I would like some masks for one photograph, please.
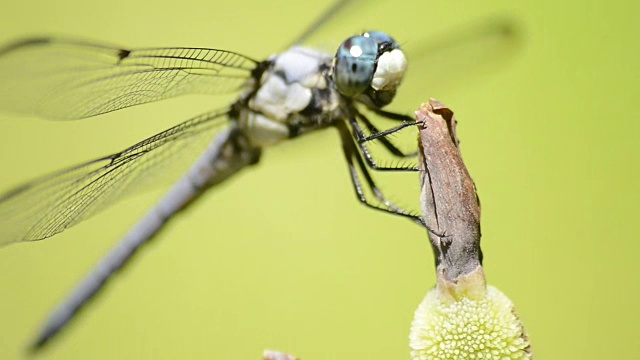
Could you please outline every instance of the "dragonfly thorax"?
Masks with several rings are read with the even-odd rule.
[[[265,63],[265,70],[255,79],[245,95],[247,107],[240,110],[239,121],[255,146],[267,146],[302,133],[329,126],[336,119],[344,116],[344,101],[334,85],[330,76],[330,71],[333,59],[330,55],[301,47],[294,47],[287,51],[271,57]]]

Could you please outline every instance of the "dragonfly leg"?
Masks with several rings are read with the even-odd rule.
[[[375,210],[381,211],[405,217],[422,226],[425,226],[424,222],[420,216],[412,214],[398,207],[385,198],[381,190],[377,187],[366,166],[362,158],[354,140],[346,125],[342,122],[337,122],[336,126],[341,136],[341,140],[344,154],[347,162],[352,183],[357,197],[362,204]],[[381,206],[369,202],[366,197],[358,172],[358,168],[363,173],[367,185],[379,202],[385,205]]]
[[[362,131],[358,134],[364,143],[376,139],[380,141],[383,146],[393,155],[398,157],[405,158],[413,157],[417,156],[417,152],[406,153],[400,149],[388,138],[386,136],[396,132],[408,126],[408,125],[402,124],[400,129],[397,127],[381,132],[377,128],[367,117],[360,113],[356,113],[357,118],[364,123],[371,135],[366,136]],[[409,125],[415,125],[415,123],[408,122]],[[358,131],[355,128],[354,131]]]
[[[367,125],[370,130],[371,135],[364,137],[363,141],[366,142],[374,140],[379,139],[381,140],[387,136],[391,135],[407,127],[419,124],[413,117],[403,114],[391,112],[380,109],[371,109],[374,113],[378,115],[386,118],[390,120],[398,121],[402,121],[402,124],[387,130],[380,132],[374,127],[370,127]],[[363,115],[358,113],[358,116],[362,119],[365,124],[370,121]],[[413,153],[405,155],[407,157],[412,156],[415,154]]]
[[[384,137],[390,131],[398,127],[382,132],[377,132],[370,136],[366,136],[357,121],[355,117],[348,120],[353,133],[353,137],[368,166],[372,169],[378,171],[420,171],[416,166],[394,166],[392,167],[380,166],[373,157],[369,151],[365,143],[376,139],[380,139],[382,144],[393,154],[398,156],[405,157],[412,156],[409,154],[405,154],[393,144],[392,144],[390,140]],[[415,125],[415,123],[404,123],[399,127],[403,128]],[[367,119],[362,115],[358,113],[358,118],[363,119]],[[378,130],[372,124],[371,124],[374,130]],[[364,122],[367,124],[368,120]],[[394,132],[400,129],[393,131]]]

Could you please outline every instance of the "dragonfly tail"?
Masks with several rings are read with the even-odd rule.
[[[109,279],[125,266],[141,246],[153,239],[169,220],[177,213],[199,197],[206,189],[226,179],[248,165],[254,164],[258,161],[261,149],[251,148],[246,140],[238,129],[231,128],[219,135],[209,148],[184,177],[176,183],[165,197],[140,221],[129,232],[98,264],[86,278],[76,287],[68,298],[55,309],[41,329],[30,348],[32,352],[37,351],[42,348],[63,329],[96,294],[104,288]]]

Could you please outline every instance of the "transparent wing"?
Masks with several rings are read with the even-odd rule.
[[[386,32],[400,43],[407,57],[409,71],[399,92],[397,100],[412,99],[410,103],[419,104],[424,100],[424,90],[426,85],[430,94],[436,94],[463,86],[472,78],[480,78],[500,69],[520,50],[525,39],[522,32],[520,20],[507,14],[494,13],[478,14],[467,20],[457,21],[455,14],[447,14],[448,18],[445,22],[432,2],[414,2],[410,3],[375,0],[337,0],[295,42],[333,54],[346,37],[367,30],[377,30]]]
[[[481,78],[501,69],[508,63],[521,48],[524,40],[521,28],[517,20],[507,16],[493,15],[479,18],[460,27],[443,29],[439,35],[435,35],[424,41],[407,44],[406,48],[410,49],[408,56],[411,68],[420,74],[416,76],[409,75],[406,84],[411,82],[423,89],[426,83],[432,92],[437,93],[448,87],[457,88],[477,77]]]
[[[95,44],[69,39],[43,38],[19,42],[0,50],[0,107],[11,111],[53,119],[81,119],[128,107],[186,94],[217,94],[238,90],[246,80],[257,65],[256,61],[245,56],[228,51],[200,48],[156,48],[129,50]]]
[[[174,181],[190,167],[228,122],[228,109],[204,114],[189,120],[134,145],[120,152],[31,181],[8,192],[0,195],[0,246],[15,242],[41,240],[57,234],[104,209],[108,206],[132,193],[168,181]]]

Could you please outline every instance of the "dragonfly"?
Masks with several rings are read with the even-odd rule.
[[[84,119],[134,106],[188,94],[216,94],[239,91],[238,99],[227,107],[199,115],[116,153],[41,177],[0,194],[0,245],[47,239],[79,223],[124,198],[154,184],[169,169],[184,169],[185,173],[159,202],[141,219],[52,313],[34,342],[34,349],[43,347],[65,326],[120,268],[172,218],[208,190],[242,170],[259,162],[263,149],[282,142],[329,128],[337,129],[357,200],[370,208],[404,217],[422,226],[424,222],[420,217],[401,209],[385,198],[368,170],[390,171],[416,170],[409,166],[379,166],[365,144],[376,137],[393,156],[411,157],[382,135],[361,109],[402,123],[395,129],[415,124],[412,118],[383,110],[393,99],[407,69],[407,60],[401,46],[390,36],[380,31],[368,31],[348,38],[340,44],[334,56],[298,45],[333,13],[346,4],[345,0],[336,4],[288,50],[261,61],[232,51],[206,48],[153,48],[125,49],[69,38],[32,38],[0,48],[0,75],[4,80],[0,108],[55,120]],[[366,191],[373,193],[376,201],[367,200]],[[192,154],[201,154],[194,162]]]

